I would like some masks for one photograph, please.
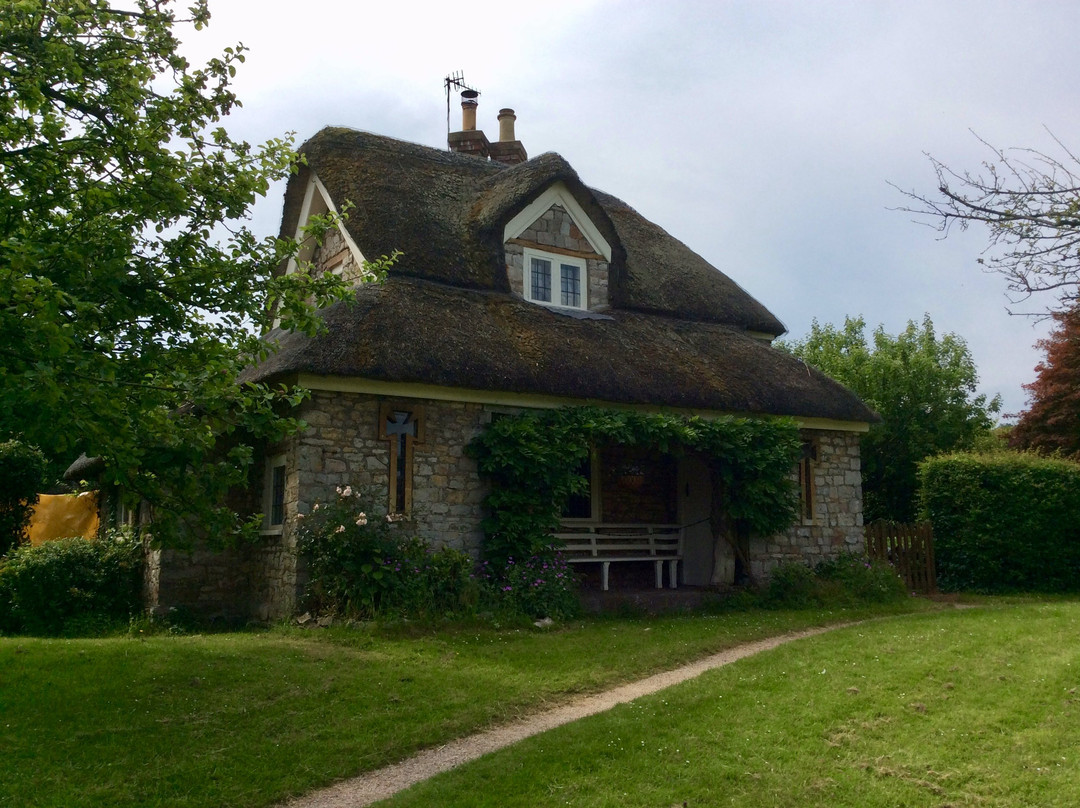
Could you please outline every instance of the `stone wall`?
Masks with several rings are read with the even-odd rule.
[[[423,437],[413,443],[411,519],[401,525],[433,546],[448,546],[478,555],[482,538],[480,505],[486,490],[477,473],[475,461],[465,455],[464,448],[485,426],[489,416],[481,405],[430,400],[392,399],[393,408],[419,413],[423,421]],[[389,481],[390,440],[380,436],[378,417],[382,398],[371,395],[316,391],[299,414],[310,426],[297,441],[297,474],[300,493],[294,511],[307,514],[316,502],[333,498],[337,486],[350,485],[363,491],[373,513],[385,515],[390,496]],[[296,513],[286,510],[286,532]]]
[[[285,483],[284,502],[285,524],[281,529],[264,531],[258,544],[251,548],[249,567],[251,575],[248,603],[250,617],[263,621],[287,617],[294,611],[303,581],[298,566],[295,538],[290,527],[295,521],[299,496],[299,476],[297,472],[297,449],[298,437],[292,437],[279,444],[269,447],[257,464],[253,476],[256,483],[251,487],[256,491],[250,512],[265,510],[263,495],[267,488],[266,465],[273,458],[283,455],[285,462]]]
[[[376,519],[386,513],[390,495],[389,465],[390,440],[380,436],[379,407],[385,402],[423,418],[422,435],[414,442],[411,475],[413,507],[408,520],[395,524],[433,546],[448,546],[479,556],[482,541],[481,504],[487,489],[463,448],[489,423],[490,415],[482,405],[417,399],[388,399],[368,394],[316,391],[298,414],[310,425],[303,434],[270,448],[253,470],[246,509],[261,510],[265,464],[269,459],[283,454],[286,462],[285,523],[280,533],[265,533],[258,544],[223,552],[162,550],[148,551],[146,587],[148,605],[158,613],[181,606],[202,616],[230,622],[281,619],[295,612],[305,579],[302,561],[297,558],[294,533],[297,515],[310,513],[315,503],[333,499],[336,487],[350,485],[362,492],[364,504]],[[817,442],[814,518],[771,537],[750,539],[751,572],[757,580],[765,580],[774,566],[787,560],[814,563],[844,551],[859,551],[863,546],[859,433],[809,430],[803,433]],[[610,470],[638,460],[652,468],[641,491],[627,495],[640,506],[655,503],[646,521],[671,522],[675,517],[662,509],[665,501],[673,501],[674,463],[646,457],[616,447],[602,452],[604,469]],[[616,506],[624,492],[609,473],[610,484],[601,495],[606,521],[636,521],[644,516]]]
[[[765,538],[752,536],[750,544],[751,573],[759,580],[765,579],[777,564],[790,561],[815,563],[843,552],[861,551],[864,545],[860,453],[859,445],[861,433],[804,429],[804,437],[815,440],[818,448],[818,458],[814,465],[815,498],[814,519],[802,521],[783,533]],[[797,468],[791,477],[797,480]]]
[[[241,623],[251,620],[267,621],[288,616],[295,605],[297,592],[297,567],[294,541],[288,532],[265,530],[255,543],[227,550],[210,550],[203,544],[187,550],[147,549],[144,577],[144,599],[149,612],[165,615],[173,609],[185,609],[204,619],[229,623]],[[228,505],[241,514],[261,512],[264,508],[263,496],[267,460],[280,455],[286,457],[286,514],[295,514],[298,488],[295,467],[295,438],[272,447],[258,458],[250,474],[247,488],[233,492]]]
[[[554,205],[516,238],[504,245],[508,278],[511,289],[516,295],[524,297],[524,247],[528,246],[540,250],[563,249],[586,261],[587,286],[587,303],[590,310],[601,310],[609,307],[608,263],[595,249],[585,237],[564,208]]]
[[[298,514],[308,514],[316,502],[334,499],[337,487],[352,486],[362,492],[364,502],[372,515],[382,519],[388,508],[390,440],[379,435],[379,413],[383,398],[371,395],[316,391],[297,414],[310,425],[303,434],[268,449],[253,469],[247,504],[236,507],[251,512],[263,510],[262,495],[267,460],[283,454],[286,462],[285,523],[279,532],[264,532],[258,544],[223,552],[206,551],[149,551],[146,581],[147,605],[157,613],[181,606],[202,616],[230,621],[283,619],[294,612],[306,581],[302,560],[297,557],[294,530]],[[447,546],[479,556],[482,538],[480,505],[487,490],[477,474],[476,464],[463,449],[491,418],[481,405],[425,400],[391,399],[394,408],[422,414],[423,436],[414,442],[411,468],[412,509],[407,520],[396,522],[397,528],[419,537],[432,546]]]
[[[250,583],[253,577],[250,548],[216,551],[200,548],[191,550],[147,549],[144,576],[144,598],[149,611],[157,615],[167,615],[172,609],[183,609],[205,620],[230,624],[242,623],[255,616],[251,611]]]
[[[323,237],[323,244],[317,248],[313,257],[313,263],[319,272],[329,269],[340,273],[347,282],[354,284],[361,282],[364,267],[357,263],[343,235],[336,226],[326,231]]]

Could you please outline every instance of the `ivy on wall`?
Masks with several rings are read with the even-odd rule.
[[[589,481],[577,472],[593,446],[608,444],[639,446],[676,456],[695,450],[706,457],[716,486],[723,493],[724,517],[732,524],[759,534],[772,534],[791,526],[797,514],[797,488],[791,477],[801,446],[797,424],[792,419],[705,418],[611,410],[592,407],[571,407],[539,411],[531,410],[498,418],[469,445],[469,453],[477,460],[480,474],[488,479],[492,488],[485,500],[485,556],[495,564],[552,552],[551,534],[558,527],[560,516],[571,494],[588,492]]]

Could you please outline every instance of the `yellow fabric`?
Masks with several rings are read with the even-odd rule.
[[[98,501],[97,492],[85,492],[78,495],[40,495],[39,502],[33,509],[28,530],[31,545],[36,546],[48,541],[75,536],[95,538],[99,527]]]

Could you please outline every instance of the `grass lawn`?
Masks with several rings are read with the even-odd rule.
[[[1080,604],[1060,600],[934,613],[868,623],[787,645],[606,713],[538,736],[422,784],[380,806],[586,806],[590,808],[694,806],[890,806],[1074,806],[1080,802]]]
[[[171,806],[263,806],[407,756],[413,752],[536,709],[576,693],[594,691],[749,640],[875,613],[865,612],[730,612],[712,616],[582,620],[549,632],[460,627],[435,634],[385,636],[371,629],[287,630],[231,634],[83,640],[0,638],[0,806]],[[912,601],[904,609],[929,608],[925,602]]]

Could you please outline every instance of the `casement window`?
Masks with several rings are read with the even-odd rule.
[[[562,521],[577,522],[600,522],[600,495],[599,462],[598,453],[594,451],[576,468],[576,473],[584,477],[589,481],[589,486],[585,493],[571,495],[561,515]]]
[[[270,458],[267,462],[264,483],[263,505],[264,521],[263,533],[281,533],[285,519],[285,501],[286,463],[284,454]]]
[[[527,300],[546,305],[579,309],[587,309],[587,265],[584,259],[526,248],[524,252],[524,293]]]
[[[816,498],[815,473],[819,453],[817,443],[812,440],[804,440],[802,446],[802,451],[798,469],[799,476],[800,508],[801,517],[804,523],[812,523],[816,517],[816,511],[815,502]]]
[[[384,402],[380,405],[379,424],[379,438],[389,441],[388,515],[411,515],[413,487],[413,448],[415,443],[423,440],[424,415],[423,408],[417,405],[398,406],[390,402]]]
[[[116,500],[115,519],[117,527],[137,527],[137,522],[138,506],[129,504],[125,499],[119,487],[116,494]]]

